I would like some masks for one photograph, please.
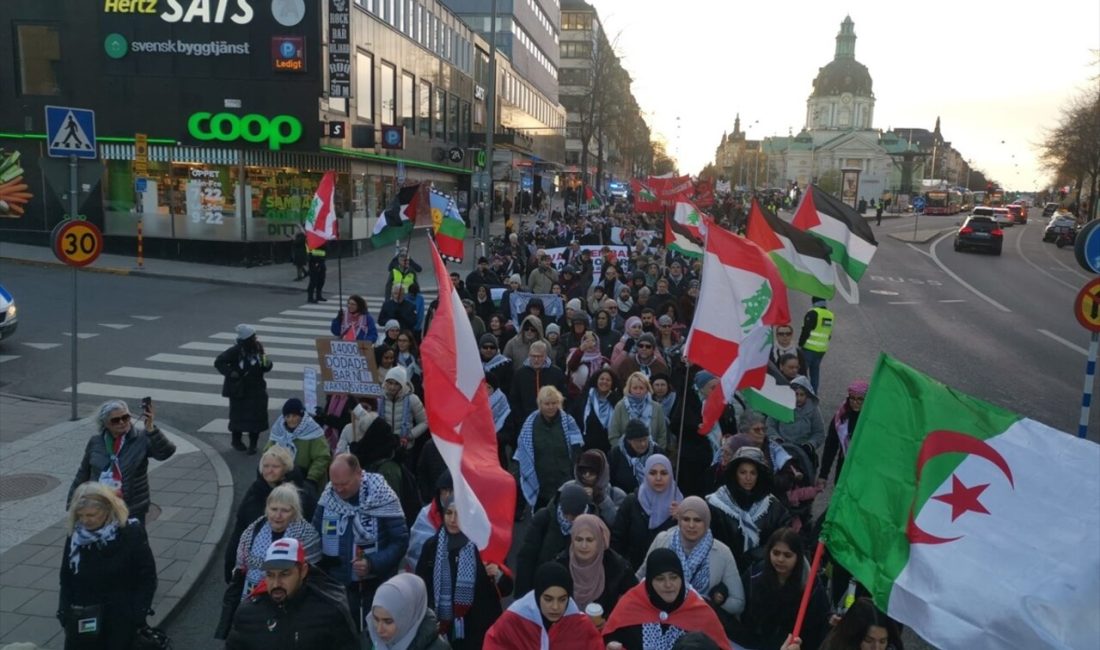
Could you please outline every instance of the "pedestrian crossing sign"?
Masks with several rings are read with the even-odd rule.
[[[73,155],[78,158],[91,159],[97,158],[94,110],[56,106],[45,106],[45,112],[47,132],[48,156],[65,158]]]

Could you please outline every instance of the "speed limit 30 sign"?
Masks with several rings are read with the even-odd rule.
[[[61,261],[69,266],[78,267],[87,266],[96,260],[102,252],[103,246],[103,239],[100,229],[94,224],[86,220],[70,219],[57,224],[52,233],[52,246],[55,256]]]

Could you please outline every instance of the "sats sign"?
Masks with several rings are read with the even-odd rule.
[[[248,0],[103,0],[104,13],[131,14],[158,14],[162,20],[169,23],[188,23],[199,22],[207,24],[221,24],[227,21],[240,25],[249,24],[255,15]]]

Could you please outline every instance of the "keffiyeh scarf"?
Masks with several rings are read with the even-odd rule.
[[[677,527],[671,532],[669,548],[676,553],[682,563],[684,575],[691,587],[701,594],[707,594],[710,586],[709,556],[714,540],[712,532],[708,529],[704,537],[699,540],[690,552],[685,551],[680,531]]]
[[[468,539],[458,552],[457,565],[457,575],[452,586],[452,573],[449,558],[450,536],[445,527],[441,527],[437,537],[437,545],[433,575],[433,585],[436,613],[442,626],[449,628],[453,626],[455,640],[464,638],[464,617],[470,609],[474,601],[477,564],[476,547]]]
[[[296,440],[306,441],[319,438],[324,436],[324,429],[307,413],[296,428],[292,431],[287,429],[285,423],[285,416],[280,416],[272,426],[269,439],[276,444],[289,450],[292,457],[296,458],[297,449],[295,444]]]
[[[542,417],[540,412],[536,410],[526,420],[518,437],[517,448],[512,458],[519,464],[521,488],[525,499],[532,505],[536,502],[539,492],[539,483],[535,468],[533,433],[535,418]],[[561,424],[567,447],[582,447],[584,443],[583,434],[574,419],[567,413],[560,411]]]
[[[627,440],[624,436],[620,438],[619,444],[624,457],[630,465],[636,482],[640,487],[645,479],[645,464],[649,456],[653,454],[653,447],[652,442],[642,455],[634,456],[628,446]]]
[[[572,522],[566,518],[560,504],[556,509],[556,516],[562,535],[568,537],[571,535],[572,526]]]
[[[117,522],[111,522],[94,531],[87,530],[84,526],[78,524],[74,529],[69,543],[69,565],[74,575],[78,574],[82,548],[94,545],[99,548],[103,548],[117,537],[119,526]]]
[[[599,393],[595,388],[590,388],[583,416],[583,421],[585,428],[585,435],[587,435],[587,423],[590,415],[595,412],[598,420],[605,429],[609,428],[613,407],[609,400],[610,394],[606,397],[601,397]]]
[[[343,536],[349,523],[353,524],[356,532],[361,538],[377,539],[377,518],[389,518],[396,517],[404,519],[404,514],[397,496],[380,474],[363,471],[361,475],[361,482],[358,505],[351,504],[339,497],[333,489],[331,482],[326,486],[319,499],[318,505],[324,508],[326,518],[331,517],[338,518],[336,532],[338,537]],[[327,537],[322,535],[323,540],[327,542]]]
[[[767,511],[770,504],[770,498],[766,496],[752,505],[750,509],[746,511],[737,504],[729,493],[728,487],[724,486],[706,497],[708,503],[718,508],[737,521],[743,537],[743,551],[748,551],[760,544],[760,530],[757,522]]]
[[[647,395],[640,398],[629,395],[624,396],[625,409],[628,415],[629,419],[642,421],[649,428],[653,415],[653,402]]]
[[[662,630],[662,624],[658,623],[644,623],[642,626],[642,647],[646,650],[672,650],[677,640],[686,633],[683,629],[668,625],[666,630]],[[662,615],[666,613],[661,612]]]

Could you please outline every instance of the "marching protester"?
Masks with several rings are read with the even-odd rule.
[[[545,385],[538,392],[538,408],[525,418],[518,437],[514,459],[519,465],[519,485],[524,499],[534,510],[548,503],[561,485],[572,478],[574,464],[583,447],[583,436],[577,423],[563,408],[563,395],[554,385]]]
[[[246,324],[238,324],[236,328],[236,344],[223,352],[215,359],[214,366],[223,377],[222,397],[228,397],[230,405],[229,427],[232,437],[232,447],[240,452],[247,449],[250,454],[256,453],[259,435],[269,427],[267,386],[264,374],[272,370],[273,364],[266,355],[253,327]],[[242,437],[242,432],[248,432],[249,444],[246,449]]]
[[[587,611],[590,605],[596,604],[601,612],[611,612],[622,596],[637,583],[627,561],[610,547],[610,531],[606,523],[596,515],[582,514],[574,520],[568,549],[557,556],[556,561],[569,569],[574,585],[574,599],[580,609]]]
[[[415,393],[406,368],[399,365],[387,371],[383,384],[383,395],[379,402],[379,411],[382,418],[387,422],[398,439],[397,458],[410,466],[414,466],[419,449],[418,444],[423,444],[423,435],[428,429],[426,414],[422,401]]]
[[[112,490],[125,501],[129,516],[144,524],[150,505],[148,466],[149,458],[163,462],[176,453],[176,447],[154,424],[155,410],[151,402],[145,402],[143,417],[144,428],[140,430],[133,426],[133,418],[125,401],[111,399],[99,407],[97,417],[98,432],[87,441],[82,459],[68,493],[67,501],[71,505],[74,494],[79,486],[89,481],[97,481]]]
[[[772,533],[790,523],[790,515],[781,503],[771,493],[771,471],[761,451],[755,447],[741,447],[726,469],[724,485],[706,498],[712,513],[712,531],[715,537],[730,547],[739,566],[746,567],[763,557],[762,545]]]
[[[570,544],[573,521],[580,515],[592,513],[593,509],[590,498],[582,487],[576,484],[570,484],[560,488],[554,500],[534,513],[527,531],[518,549],[515,561],[515,592],[521,594],[530,589],[536,569],[544,563],[552,560]]]
[[[378,334],[375,322],[367,311],[367,305],[365,299],[358,295],[350,295],[347,301],[345,309],[341,309],[333,319],[330,328],[332,334],[344,340],[355,341],[365,341],[372,342],[376,341]]]
[[[81,482],[72,492],[66,520],[67,537],[64,542],[57,616],[65,635],[65,648],[101,648],[105,650],[125,650],[130,648],[138,629],[152,612],[151,608],[158,581],[156,563],[143,525],[136,519],[131,519],[126,505],[114,489],[102,482]]]
[[[830,423],[825,441],[818,478],[818,486],[824,489],[835,459],[836,467],[834,482],[839,480],[845,457],[849,448],[869,386],[866,380],[857,380],[849,384],[846,399],[838,409]]]
[[[381,585],[375,595],[371,607],[368,650],[449,650],[450,646],[440,635],[435,614],[427,605],[427,591],[424,581],[415,574],[403,573],[391,578]]]
[[[655,454],[648,458],[644,467],[644,479],[637,490],[627,495],[620,507],[612,528],[611,547],[628,560],[633,570],[637,570],[643,562],[646,552],[658,533],[674,526],[678,508],[683,499],[674,479],[672,464],[665,455]]]
[[[664,450],[654,442],[646,425],[640,421],[636,420],[627,423],[624,434],[612,450],[609,460],[611,484],[627,493],[635,491],[646,479],[646,466],[651,456],[664,454]]]
[[[624,396],[615,406],[608,431],[609,444],[613,447],[617,446],[626,429],[628,422],[639,421],[648,428],[651,439],[660,447],[667,448],[668,438],[668,424],[663,407],[652,398],[652,389],[649,378],[643,372],[633,372],[624,381]]]
[[[331,458],[331,450],[320,425],[307,413],[301,400],[297,398],[290,398],[283,405],[282,414],[273,425],[265,451],[276,445],[287,450],[294,460],[295,465],[300,471],[304,480],[308,482],[312,494],[318,494],[327,480],[327,468]]]
[[[614,409],[621,397],[618,379],[614,372],[605,367],[594,374],[590,379],[583,392],[574,402],[574,417],[582,428],[585,449],[597,449],[607,454],[611,448],[608,431]]]
[[[595,507],[595,512],[609,526],[613,524],[619,506],[626,497],[626,492],[610,484],[610,466],[605,454],[599,449],[590,449],[581,453],[577,460],[574,471],[574,480],[567,482],[562,486],[577,485],[584,489],[589,498],[590,503]]]
[[[574,586],[569,570],[557,562],[548,562],[540,566],[533,577],[533,589],[514,601],[490,629],[483,647],[487,650],[527,650],[535,648],[546,650],[604,650],[605,646],[599,632],[590,617],[580,610],[573,598]]]

